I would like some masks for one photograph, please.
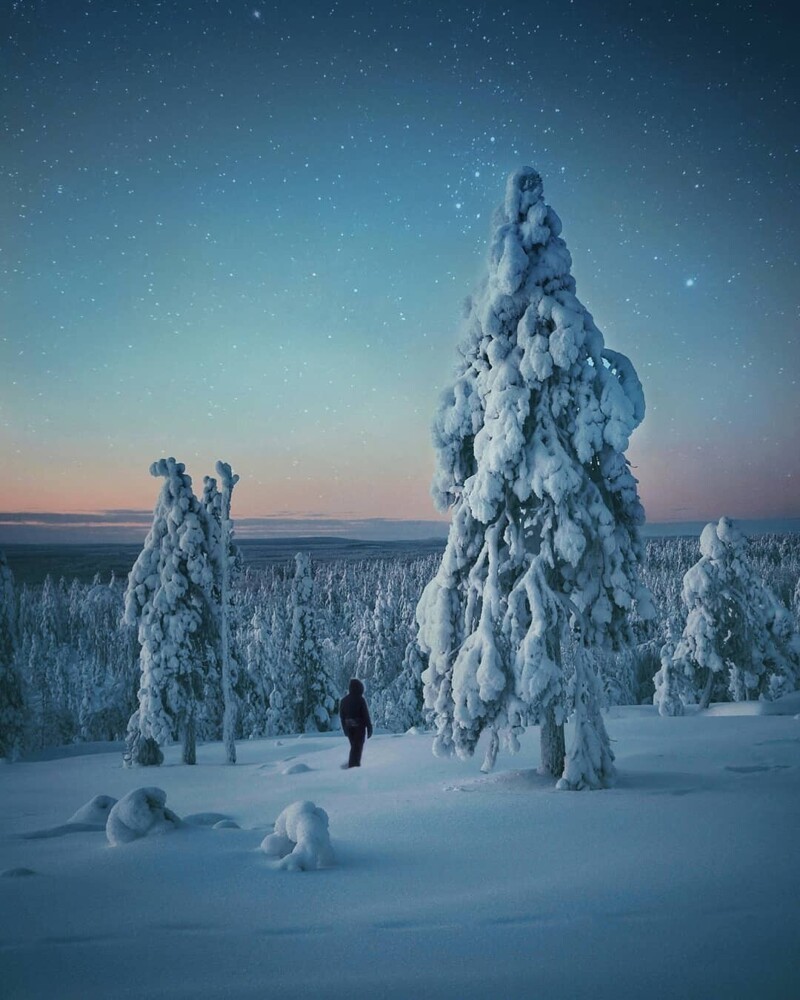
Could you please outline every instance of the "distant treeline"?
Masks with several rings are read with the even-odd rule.
[[[47,577],[90,583],[98,574],[106,582],[112,574],[125,579],[141,550],[141,543],[95,544],[37,544],[8,544],[5,549],[8,564],[18,584],[42,585]],[[298,552],[308,553],[315,562],[385,558],[410,558],[441,553],[444,547],[444,539],[393,541],[373,541],[332,537],[301,537],[237,540],[245,566],[254,570],[287,562]]]
[[[137,702],[139,647],[134,629],[121,623],[125,579],[97,574],[91,582],[48,575],[41,584],[19,583],[6,570],[3,594],[3,648],[20,683],[24,725],[17,742],[24,751],[71,742],[122,739]],[[440,544],[430,543],[433,553],[419,555],[412,552],[421,543],[403,543],[393,558],[358,558],[339,540],[332,540],[326,560],[316,559],[312,566],[313,588],[311,600],[316,637],[338,690],[344,692],[351,675],[364,680],[376,725],[399,731],[421,717],[419,691],[409,690],[409,678],[418,678],[423,664],[414,663],[415,608],[423,588],[437,570]],[[239,704],[237,738],[280,734],[291,728],[293,716],[281,693],[289,690],[292,579],[295,568],[283,541],[282,560],[269,562],[262,543],[243,543],[247,564],[234,583],[232,638],[236,669],[235,688]],[[627,651],[603,654],[601,674],[609,704],[649,703],[669,616],[686,617],[681,598],[682,576],[700,557],[697,538],[648,539],[642,578],[652,593],[657,612],[655,621],[635,623],[636,643]],[[754,536],[747,544],[752,566],[799,621],[800,534]],[[222,711],[218,677],[210,671],[198,721],[199,738],[220,739]],[[8,561],[11,568],[27,555],[17,551]],[[0,664],[0,676],[11,677],[10,663]],[[387,544],[357,543],[378,552]],[[120,546],[112,558],[127,556]],[[253,555],[263,563],[254,567]]]

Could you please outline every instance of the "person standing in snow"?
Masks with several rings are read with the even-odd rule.
[[[365,739],[372,736],[373,728],[367,704],[364,695],[364,686],[360,680],[354,678],[349,681],[349,693],[341,699],[339,712],[342,729],[350,743],[350,751],[348,763],[342,767],[351,768],[360,766]]]

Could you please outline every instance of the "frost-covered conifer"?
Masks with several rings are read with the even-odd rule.
[[[675,664],[689,682],[701,708],[707,708],[713,694],[724,697],[726,685],[728,697],[736,701],[764,698],[772,699],[795,689],[800,675],[800,647],[790,614],[754,570],[748,556],[746,539],[729,518],[723,516],[718,523],[708,523],[700,536],[701,558],[684,575],[682,597],[687,613],[683,633],[674,653]]]
[[[160,746],[180,735],[183,741],[183,761],[188,764],[195,763],[197,703],[203,696],[204,647],[208,645],[209,623],[209,603],[213,579],[209,555],[209,538],[204,510],[192,490],[192,484],[183,464],[167,457],[152,464],[150,474],[165,480],[155,508],[153,523],[142,550],[129,575],[125,599],[125,621],[138,626],[141,674],[136,719],[136,731],[143,742],[152,739]]]
[[[686,687],[686,680],[674,659],[675,650],[679,640],[680,630],[675,618],[671,616],[667,621],[666,639],[660,650],[660,668],[654,678],[654,691],[653,702],[661,716],[679,716],[684,714],[684,703],[681,696]]]
[[[241,669],[239,673],[238,697],[239,703],[238,723],[242,735],[249,739],[267,734],[267,713],[269,702],[269,686],[268,663],[269,633],[262,610],[257,607],[248,621],[240,623],[238,631],[237,648],[241,650]]]
[[[25,676],[32,707],[36,718],[36,739],[39,747],[61,744],[66,737],[63,727],[65,651],[62,644],[65,628],[65,619],[61,590],[48,573],[43,584],[38,602],[33,602],[31,613],[35,641],[26,650],[27,667]]]
[[[372,714],[376,719],[380,719],[387,728],[395,732],[404,732],[411,728],[424,726],[422,673],[427,665],[416,641],[412,640],[407,645],[400,672],[388,686],[381,691]]]
[[[220,461],[215,465],[221,488],[217,489],[217,480],[206,476],[203,497],[203,506],[209,521],[210,550],[212,566],[214,571],[213,604],[218,653],[220,663],[223,703],[223,739],[228,763],[236,763],[235,733],[237,708],[235,692],[238,671],[231,649],[230,624],[232,609],[232,594],[231,583],[240,561],[238,551],[233,541],[233,523],[231,519],[231,499],[234,486],[239,480],[239,476],[232,473],[231,466]]]
[[[15,759],[22,746],[25,723],[25,710],[21,681],[16,665],[17,643],[16,600],[14,578],[4,552],[0,551],[0,757]]]
[[[295,558],[296,567],[291,590],[291,630],[289,640],[289,655],[291,667],[291,681],[294,705],[286,708],[294,708],[297,731],[327,731],[331,729],[335,698],[332,680],[327,671],[316,626],[316,619],[313,598],[313,583],[310,558],[306,553],[298,553]]]
[[[429,661],[424,676],[426,705],[436,725],[435,752],[471,756],[483,729],[491,730],[487,767],[492,765],[499,738],[516,750],[517,736],[533,712],[541,721],[543,771],[558,777],[564,765],[563,721],[569,704],[575,713],[575,734],[560,787],[604,786],[614,780],[613,756],[598,706],[599,682],[587,651],[627,641],[629,612],[638,604],[640,614],[649,614],[649,597],[639,581],[640,544],[637,530],[644,517],[625,452],[631,433],[644,417],[644,394],[629,359],[607,348],[591,316],[576,297],[570,258],[556,213],[544,202],[540,175],[526,166],[510,177],[491,246],[487,279],[470,303],[455,381],[444,396],[433,426],[438,465],[432,492],[440,509],[452,508],[451,530],[438,573],[424,591],[417,610],[419,642]],[[579,649],[571,678],[566,675],[562,643],[565,628],[573,629]]]
[[[798,578],[794,591],[792,599],[792,604],[797,628],[800,629],[800,578]]]

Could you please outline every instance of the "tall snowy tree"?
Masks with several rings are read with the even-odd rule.
[[[444,395],[433,427],[438,466],[432,490],[439,509],[453,511],[448,541],[438,572],[426,588],[417,609],[419,645],[429,660],[424,679],[426,706],[436,725],[435,752],[471,756],[483,729],[491,730],[485,768],[491,767],[501,738],[514,751],[519,733],[532,715],[541,721],[542,769],[566,788],[603,787],[614,779],[613,756],[598,705],[599,683],[589,651],[621,644],[629,639],[628,615],[637,604],[640,615],[650,614],[649,597],[639,581],[640,542],[637,529],[645,517],[624,451],[645,412],[641,385],[628,358],[606,348],[602,335],[576,296],[570,258],[556,213],[544,202],[541,178],[527,166],[509,177],[504,204],[497,215],[485,282],[469,305],[455,381]],[[574,714],[574,736],[565,761],[564,720],[569,706]],[[566,630],[571,630],[575,649],[569,677],[563,652]]]
[[[795,689],[800,678],[800,645],[790,614],[755,571],[748,556],[746,539],[729,518],[723,516],[718,523],[707,523],[700,537],[701,559],[686,572],[683,581],[682,599],[686,608],[685,627],[673,655],[678,670],[682,671],[702,708],[707,708],[713,694],[737,701],[764,698],[772,699]]]
[[[291,630],[289,638],[289,654],[292,674],[291,681],[297,731],[327,731],[331,729],[335,698],[332,680],[326,670],[326,661],[322,654],[320,639],[317,631],[310,557],[304,553],[298,553],[295,558],[296,567],[291,590]]]
[[[21,682],[16,663],[18,643],[14,578],[4,552],[0,551],[0,757],[15,759],[22,746],[25,723],[25,709]]]
[[[155,508],[153,522],[141,552],[129,575],[125,599],[125,622],[138,625],[141,674],[138,696],[139,708],[134,721],[133,738],[152,739],[160,746],[180,735],[183,740],[183,763],[196,763],[196,720],[198,701],[202,699],[206,649],[212,627],[210,605],[213,578],[209,549],[208,518],[192,490],[192,482],[183,465],[168,457],[152,464],[150,474],[165,480]]]
[[[232,473],[230,465],[221,461],[216,463],[216,471],[220,481],[220,489],[213,477],[206,477],[203,496],[203,505],[209,520],[210,549],[212,566],[214,570],[213,602],[221,676],[223,703],[223,738],[227,762],[232,764],[236,762],[235,734],[237,707],[235,688],[237,677],[237,668],[231,650],[232,582],[238,563],[238,551],[233,541],[233,524],[231,518],[231,499],[234,486],[239,480],[239,476]]]

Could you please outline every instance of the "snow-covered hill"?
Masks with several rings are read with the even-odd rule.
[[[10,998],[307,998],[616,998],[783,998],[796,995],[800,981],[800,720],[794,716],[706,714],[668,720],[640,707],[611,710],[607,722],[617,755],[621,782],[613,790],[591,793],[558,792],[536,774],[538,733],[528,732],[518,758],[502,757],[494,775],[480,776],[478,762],[439,761],[430,754],[430,735],[376,736],[368,743],[361,770],[341,770],[346,741],[339,736],[290,737],[239,744],[239,765],[225,766],[221,744],[201,746],[198,767],[180,766],[176,746],[162,768],[123,770],[119,753],[100,752],[0,766],[0,993]],[[69,819],[97,794],[120,798],[137,787],[155,785],[167,792],[166,806],[180,816],[215,812],[177,830],[111,848],[101,827]],[[258,847],[288,804],[306,798],[328,813],[336,866],[309,872],[284,871]],[[223,816],[239,825],[212,827]]]

